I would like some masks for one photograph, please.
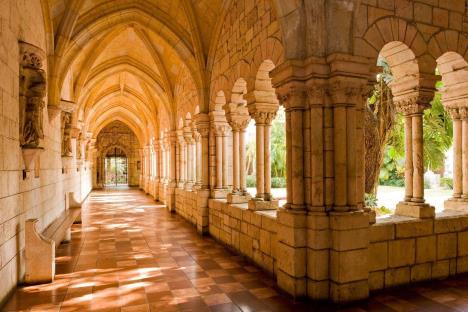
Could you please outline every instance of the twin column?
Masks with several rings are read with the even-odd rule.
[[[270,145],[271,126],[272,120],[275,118],[278,107],[276,104],[271,111],[262,111],[254,112],[252,115],[256,125],[256,179],[257,191],[256,198],[268,201],[272,200],[271,191],[271,168]]]
[[[453,120],[453,195],[452,200],[461,201],[468,201],[468,108],[448,108]]]

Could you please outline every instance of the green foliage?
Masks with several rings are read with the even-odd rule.
[[[399,152],[398,148],[389,144],[386,146],[384,155],[383,164],[380,171],[379,178],[379,185],[396,186],[404,186],[404,157]]]
[[[256,177],[253,175],[248,175],[246,178],[246,183],[247,187],[256,187]]]
[[[444,177],[442,179],[441,177],[440,184],[441,186],[448,189],[453,189],[453,180],[452,178]]]
[[[271,182],[272,189],[273,188],[285,188],[286,186],[286,178],[282,177],[272,177]]]
[[[368,193],[366,193],[365,196],[365,207],[369,208],[373,208],[377,207],[378,203],[378,200],[376,194]]]
[[[391,214],[394,212],[388,208],[384,206],[380,206],[382,207],[378,207],[374,208],[375,211],[377,216],[379,216]]]
[[[271,167],[272,177],[279,177],[286,178],[286,145],[285,122],[285,112],[282,108],[277,112],[277,117],[273,120],[271,130]]]
[[[442,105],[440,93],[436,93],[431,107],[424,111],[423,120],[424,160],[424,164],[425,170],[437,171],[443,168],[445,160],[445,154],[452,144],[453,130],[452,120]],[[380,185],[404,185],[403,179],[404,169],[404,116],[398,115],[393,129],[386,147],[383,166],[379,178]],[[442,88],[442,82],[438,82],[435,87]]]

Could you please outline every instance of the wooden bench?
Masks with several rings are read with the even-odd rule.
[[[74,223],[81,222],[81,205],[74,198],[73,192],[66,194],[66,208],[56,220],[55,220],[41,233],[37,232],[36,225],[39,219],[30,219],[25,222],[25,283],[32,284],[48,283],[53,281],[55,273],[55,248],[63,242],[69,242],[71,238],[71,227]]]

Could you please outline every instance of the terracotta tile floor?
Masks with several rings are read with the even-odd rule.
[[[94,191],[83,210],[83,225],[73,225],[72,243],[59,246],[57,253],[57,279],[51,284],[19,288],[5,306],[4,311],[154,311],[340,311],[468,311],[468,277],[464,276],[442,282],[428,283],[374,295],[370,300],[346,307],[337,307],[308,303],[293,302],[274,287],[276,282],[240,257],[233,254],[209,237],[200,237],[195,229],[178,216],[168,213],[163,205],[158,204],[138,190]]]

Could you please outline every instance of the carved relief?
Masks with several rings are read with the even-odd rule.
[[[42,67],[45,56],[43,51],[37,47],[20,41],[20,60],[19,83],[19,125],[20,143],[23,148],[41,148],[41,141],[44,137],[43,128],[43,119],[42,115],[45,104],[44,99],[46,92],[46,74]]]
[[[67,112],[62,112],[62,128],[61,126],[62,132],[62,157],[68,157],[72,156],[71,137],[71,113]]]

